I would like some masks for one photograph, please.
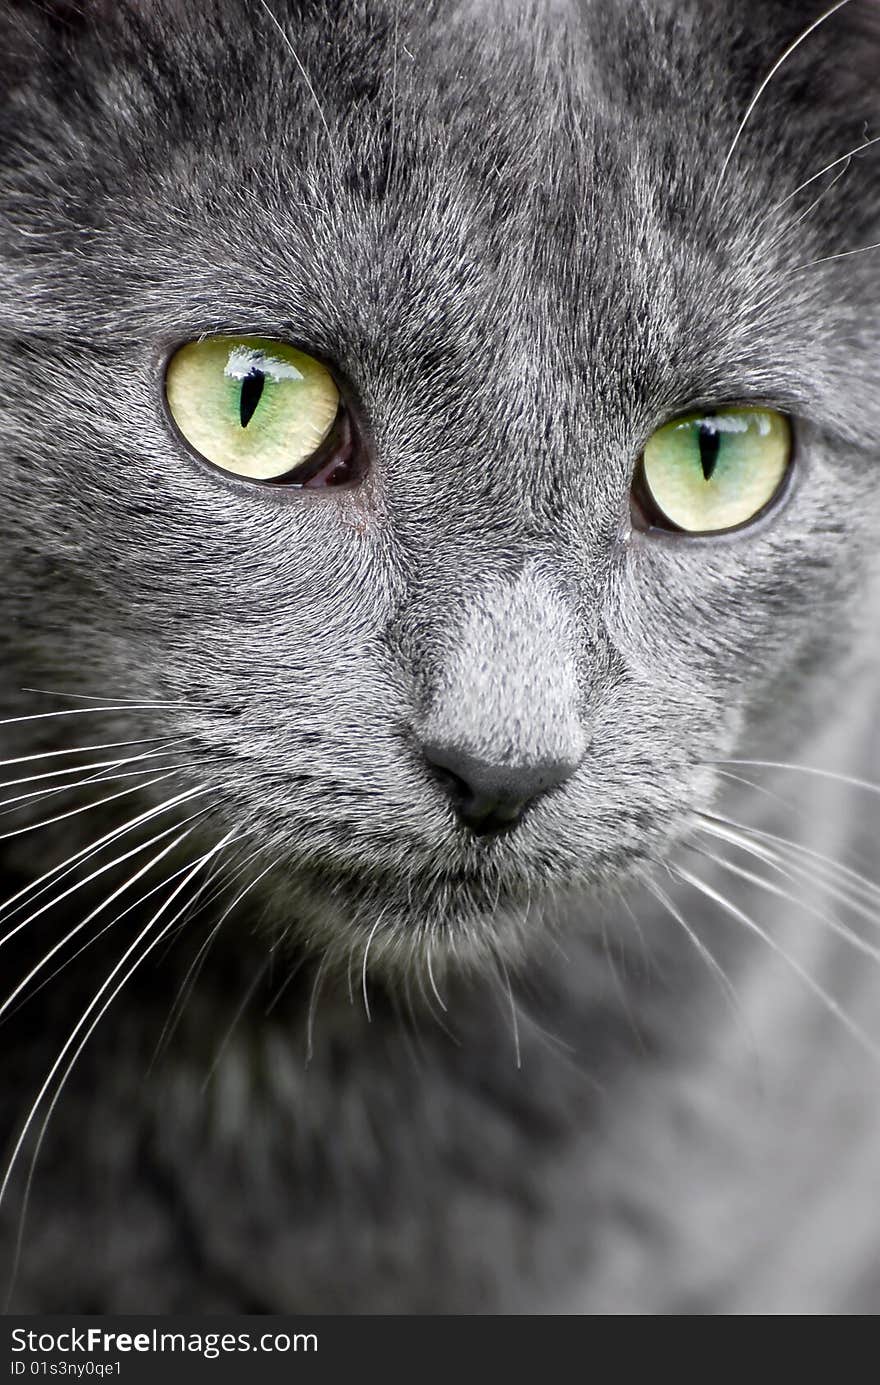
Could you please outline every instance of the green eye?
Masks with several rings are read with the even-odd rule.
[[[340,396],[331,374],[320,362],[284,343],[260,337],[219,336],[192,342],[179,349],[168,364],[165,383],[168,406],[177,427],[193,448],[207,460],[226,471],[256,481],[286,481],[303,484],[312,480],[311,470],[302,466],[316,458],[321,462],[341,411]]]
[[[659,526],[695,534],[725,531],[744,525],[766,507],[780,489],[788,469],[792,447],[791,428],[787,417],[773,410],[756,407],[732,407],[676,419],[657,430],[648,441],[643,454],[639,480],[653,521]]]

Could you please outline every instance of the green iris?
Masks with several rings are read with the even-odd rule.
[[[185,439],[207,460],[228,471],[255,480],[273,480],[283,476],[314,455],[331,430],[339,408],[339,394],[330,372],[315,359],[285,344],[267,338],[218,336],[188,343],[177,351],[166,368],[166,396],[171,414]]]
[[[732,407],[705,414],[694,414],[669,422],[651,436],[643,453],[644,480],[654,504],[671,526],[692,533],[716,532],[736,528],[754,518],[777,493],[785,476],[791,453],[791,429],[785,416],[768,408]]]

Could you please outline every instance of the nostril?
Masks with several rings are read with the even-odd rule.
[[[512,830],[519,823],[529,801],[507,801],[495,799],[487,796],[474,795],[458,808],[459,816],[469,829],[477,835],[495,835]]]
[[[536,765],[497,764],[481,759],[460,747],[430,744],[423,748],[425,759],[435,779],[443,789],[460,819],[474,832],[479,835],[508,831],[518,823],[529,804],[537,797],[562,783],[572,774],[577,765],[552,762]]]
[[[444,790],[452,801],[464,803],[470,798],[472,792],[465,780],[442,764],[432,759],[431,755],[426,750],[425,757],[433,776]]]

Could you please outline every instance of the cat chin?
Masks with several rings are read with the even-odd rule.
[[[413,875],[404,880],[360,872],[347,874],[335,869],[332,879],[290,876],[276,880],[264,914],[270,936],[293,955],[313,955],[328,972],[344,980],[349,989],[362,987],[366,975],[394,983],[414,976],[427,984],[447,976],[495,972],[506,964],[516,965],[542,952],[561,926],[574,917],[586,932],[608,893],[619,894],[620,878],[607,882],[552,883],[515,877],[509,880]]]

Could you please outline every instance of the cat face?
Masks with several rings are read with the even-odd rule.
[[[789,4],[573,5],[563,14],[490,6],[251,6],[166,4],[14,9],[0,31],[16,63],[1,119],[9,157],[3,203],[2,541],[5,660],[13,680],[166,705],[119,719],[186,747],[186,768],[142,792],[155,800],[191,788],[212,811],[203,830],[258,851],[268,907],[301,938],[342,955],[370,940],[373,963],[392,965],[425,948],[467,960],[527,943],[537,905],[617,883],[663,859],[713,792],[716,760],[787,728],[847,635],[875,545],[880,295],[870,254],[833,258],[880,238],[870,151],[795,189],[874,134],[868,3],[856,0],[800,46],[735,141],[739,119],[772,63],[815,16]],[[251,340],[293,348],[328,371],[348,430],[344,484],[270,485],[212,464],[183,435],[166,390],[170,360],[188,343],[227,337],[247,354]],[[640,459],[657,431],[678,418],[740,417],[749,408],[790,422],[793,455],[765,509],[726,533],[688,534],[646,512]]]

